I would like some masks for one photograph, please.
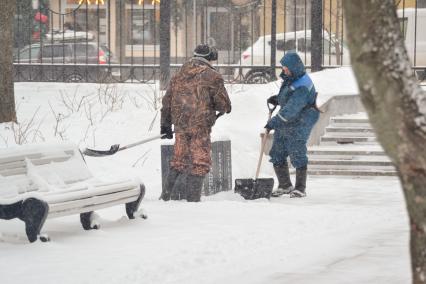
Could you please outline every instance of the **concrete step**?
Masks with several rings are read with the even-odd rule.
[[[388,170],[384,171],[372,170],[349,170],[327,169],[308,169],[308,175],[325,175],[346,176],[395,176],[397,175],[396,171]]]
[[[352,161],[370,161],[387,162],[391,162],[389,158],[385,155],[333,155],[320,155],[310,154],[309,157],[310,160],[317,160],[321,161],[328,160]]]
[[[372,128],[371,124],[369,123],[341,123],[329,122],[331,123],[327,126],[330,127],[347,128]]]
[[[361,142],[375,142],[377,141],[375,136],[371,137],[361,137],[349,136],[345,137],[335,136],[330,136],[326,135],[326,136],[321,137],[320,143],[323,142],[334,142],[343,144]]]
[[[367,147],[372,146],[376,146],[381,145],[376,142],[338,142],[340,143],[329,141],[331,142],[323,142],[322,141],[321,146],[330,146],[328,147],[334,146],[334,147],[351,145],[356,146],[361,146]]]
[[[349,176],[396,176],[396,171],[392,163],[383,150],[381,146],[377,141],[374,130],[371,126],[365,113],[360,113],[356,114],[340,116],[331,118],[330,124],[325,130],[325,134],[321,139],[320,146],[313,146],[308,149],[309,162],[308,171],[309,175],[326,175]]]
[[[321,142],[321,146],[333,147],[348,146],[348,145],[364,147],[376,146],[380,146],[380,145],[377,141],[373,142],[339,142],[339,143],[331,141],[327,141],[329,142]]]
[[[324,133],[323,137],[373,137],[375,138],[376,136],[374,132],[362,131],[354,132],[356,131],[349,131],[333,132],[326,129],[325,134]]]
[[[355,165],[332,165],[314,164],[316,165],[312,165],[308,168],[312,169],[323,170],[364,170],[375,171],[373,170],[382,171],[390,171],[388,170],[394,171],[395,169],[393,165],[381,166],[375,166]]]
[[[345,126],[341,126],[337,124],[338,125],[334,125],[326,127],[325,131],[329,133],[370,133],[375,134],[374,129],[368,126],[355,126],[349,125]]]
[[[359,113],[345,114],[337,116],[337,117],[341,118],[339,117],[346,118],[360,118],[364,119],[369,117],[368,116],[366,112],[357,112]]]
[[[378,149],[377,147],[372,148],[368,148],[362,149],[362,147],[353,147],[351,150],[351,147],[343,147],[343,145],[340,149],[340,147],[313,147],[308,149],[308,155],[325,155],[329,156],[333,155],[348,156],[368,156],[373,155],[382,156],[386,156],[386,155],[382,149]]]
[[[332,117],[331,119],[331,123],[348,123],[352,124],[353,123],[357,123],[370,124],[368,118],[362,118],[340,117]]]
[[[331,159],[326,160],[322,159],[313,159],[309,158],[309,164],[312,165],[319,165],[330,166],[332,165],[337,167],[342,166],[372,166],[370,167],[377,166],[381,167],[384,166],[389,167],[393,167],[393,163],[389,160],[388,161],[382,160],[353,160]]]

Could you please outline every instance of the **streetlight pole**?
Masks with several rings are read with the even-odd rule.
[[[196,21],[197,23],[196,19],[197,15],[196,14],[196,7],[197,3],[196,2],[198,1],[194,0],[193,1],[193,31],[194,47],[193,45],[194,49],[197,45],[197,32]]]
[[[322,0],[312,0],[311,19],[311,35],[312,41],[311,46],[311,61],[312,67],[311,71],[314,72],[322,70],[322,35],[323,31],[322,20]]]
[[[270,70],[271,79],[274,80],[276,79],[275,71],[276,63],[276,22],[277,4],[276,0],[272,0],[271,5],[271,51],[270,66],[271,72]]]
[[[170,20],[171,10],[170,1],[160,1],[160,89],[165,90],[168,84],[170,76],[170,40],[171,42],[170,35]]]

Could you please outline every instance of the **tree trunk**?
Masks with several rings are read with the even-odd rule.
[[[5,122],[16,121],[14,93],[13,70],[13,22],[16,9],[16,1],[12,0],[2,0],[0,3],[0,72],[0,123]]]
[[[394,0],[372,0],[356,1],[344,0],[344,6],[347,28],[347,35],[353,69],[359,85],[362,100],[378,138],[384,149],[396,166],[403,189],[410,221],[410,229],[411,237],[410,242],[413,279],[413,283],[426,283],[426,146],[426,94],[418,85],[410,66],[410,62],[406,51],[397,16]]]

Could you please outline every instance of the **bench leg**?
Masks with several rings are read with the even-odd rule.
[[[100,225],[96,222],[94,222],[95,215],[96,214],[92,211],[88,212],[82,213],[80,215],[80,221],[85,231],[86,230],[99,229]]]
[[[36,241],[40,233],[42,227],[47,217],[49,211],[49,207],[47,203],[41,200],[33,198],[28,198],[22,202],[21,212],[20,219],[25,222],[26,232],[28,239],[31,243]],[[47,241],[49,239],[44,237],[45,240]]]
[[[140,193],[138,199],[132,202],[128,203],[125,204],[126,212],[127,215],[129,219],[135,219],[134,213],[138,212],[139,206],[145,194],[145,187],[142,183],[140,186]],[[146,218],[146,214],[141,217]]]
[[[11,204],[4,205],[0,205],[0,219],[9,220],[13,219],[14,218],[19,218],[21,215],[21,209],[22,201]]]

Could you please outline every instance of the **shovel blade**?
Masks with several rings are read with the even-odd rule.
[[[261,198],[265,198],[270,199],[274,184],[274,178],[259,178],[257,179],[235,179],[235,186],[234,191],[240,194],[244,199],[251,200]]]
[[[119,144],[114,144],[116,145],[112,145],[109,150],[97,150],[86,148],[82,153],[87,156],[98,157],[100,157],[112,155],[116,153],[120,149]]]

